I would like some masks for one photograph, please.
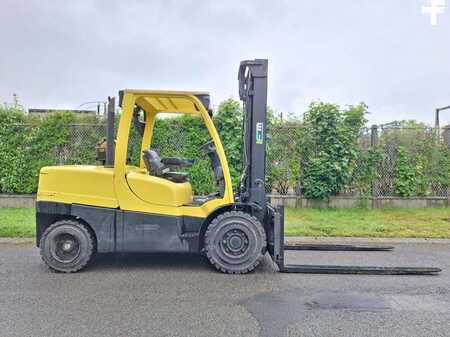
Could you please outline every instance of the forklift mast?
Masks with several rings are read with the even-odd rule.
[[[265,188],[266,148],[267,103],[267,77],[268,61],[265,59],[246,60],[240,63],[238,79],[239,81],[239,96],[243,103],[243,166],[243,170],[238,189],[238,201],[244,203],[252,205],[258,218],[263,221],[266,213],[267,201]]]

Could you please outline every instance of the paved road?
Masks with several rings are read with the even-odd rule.
[[[359,253],[291,252],[287,259],[294,263],[327,263],[331,262],[345,264],[425,265],[440,266],[446,270],[439,276],[428,277],[394,276],[362,276],[300,275],[276,273],[269,259],[254,273],[244,276],[223,275],[214,271],[198,257],[131,255],[98,257],[85,272],[67,275],[49,272],[40,260],[38,250],[31,245],[0,244],[0,337],[53,336],[87,337],[96,336],[263,336],[293,336],[347,337],[351,336],[428,337],[450,336],[450,244],[398,244],[395,253]]]

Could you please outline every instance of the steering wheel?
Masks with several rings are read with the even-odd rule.
[[[213,140],[211,140],[207,142],[200,146],[200,150],[207,152],[205,153],[210,153],[215,151],[215,148]]]

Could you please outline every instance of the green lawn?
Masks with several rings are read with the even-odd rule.
[[[304,236],[344,236],[367,237],[415,237],[438,238],[450,238],[450,208],[431,208],[403,209],[399,208],[383,209],[359,209],[286,209],[285,231],[287,235],[293,236],[297,235]]]
[[[440,238],[450,238],[450,208],[424,208],[422,209],[295,209],[286,209],[286,235],[293,236],[297,235],[304,236],[347,236],[370,237],[417,237]],[[0,237],[31,237],[35,235],[35,224],[34,209],[0,209]]]
[[[30,208],[0,208],[0,237],[30,237],[35,236],[35,210]]]

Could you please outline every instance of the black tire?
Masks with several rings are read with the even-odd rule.
[[[42,260],[47,264],[49,268],[55,271],[69,273],[77,272],[85,267],[91,259],[94,252],[95,240],[89,228],[81,222],[67,219],[56,222],[47,228],[40,239],[40,252]]]
[[[210,263],[217,269],[225,273],[236,274],[245,274],[255,269],[260,263],[266,251],[266,236],[265,231],[258,219],[246,213],[239,211],[230,211],[222,214],[217,217],[209,224],[205,234],[204,241],[205,253]]]

